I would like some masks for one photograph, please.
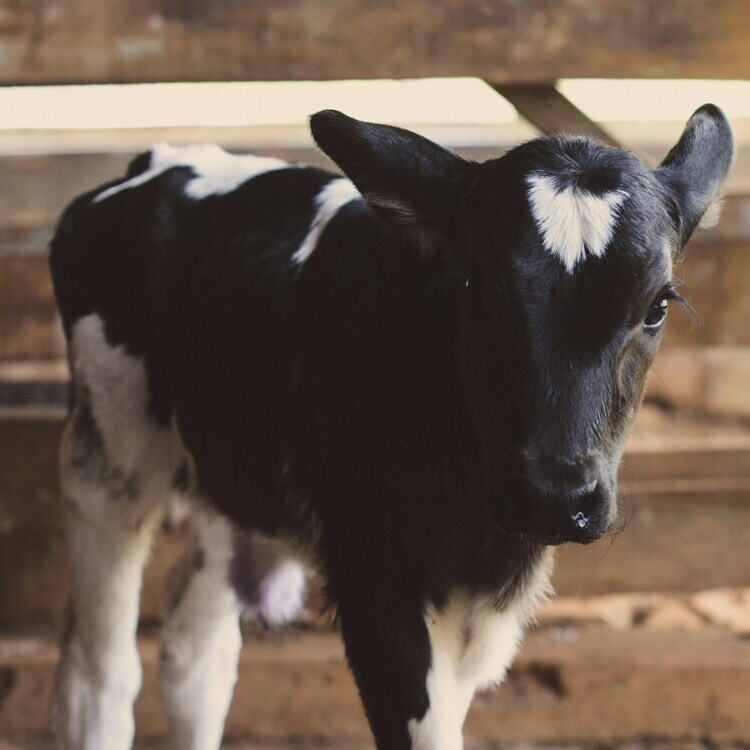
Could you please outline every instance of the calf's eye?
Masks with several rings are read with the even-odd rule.
[[[653,303],[644,321],[644,327],[649,330],[653,331],[658,329],[663,325],[667,311],[668,303],[667,297],[661,297]]]

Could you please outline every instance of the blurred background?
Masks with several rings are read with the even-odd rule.
[[[46,748],[47,705],[66,586],[56,453],[67,400],[64,345],[47,270],[47,246],[56,218],[74,195],[121,174],[133,155],[159,140],[180,144],[214,141],[228,148],[324,165],[311,143],[305,118],[317,109],[335,107],[357,117],[408,126],[474,159],[489,158],[541,132],[582,132],[631,149],[654,167],[674,143],[693,110],[710,100],[726,110],[736,133],[738,153],[718,228],[696,234],[676,272],[699,320],[675,306],[621,473],[622,529],[590,547],[560,549],[554,582],[560,597],[544,607],[503,688],[477,697],[466,725],[468,748],[594,746],[688,750],[750,746],[750,151],[750,4],[743,0],[299,0],[5,0],[0,6],[0,750]],[[281,633],[269,633],[248,622],[239,683],[226,728],[228,749],[369,748],[366,726],[335,629],[318,615],[313,593],[308,621]],[[142,597],[142,648],[146,681],[136,709],[139,744],[159,748],[166,726],[156,692],[157,640],[164,577],[182,549],[187,531],[176,522],[165,529],[147,574]]]

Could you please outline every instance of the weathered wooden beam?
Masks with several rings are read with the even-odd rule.
[[[80,142],[67,151],[38,154],[0,154],[0,252],[26,253],[44,249],[50,229],[67,203],[77,195],[124,173],[128,163],[139,151],[125,147],[119,133],[110,132],[102,142],[105,150],[79,153]],[[282,138],[273,146],[259,146],[253,143],[226,143],[219,132],[196,129],[190,133],[183,131],[179,143],[205,142],[212,137],[234,152],[250,151],[263,156],[271,156],[331,169],[336,167],[309,141],[304,145],[283,145]],[[750,239],[750,192],[737,192],[726,197],[719,225],[711,230],[698,230],[690,244],[697,254],[697,244],[710,245],[718,241]],[[466,158],[482,161],[498,156],[501,152],[518,144],[518,140],[494,142],[488,138],[487,142],[456,146],[451,140],[440,139],[441,143]],[[733,172],[741,182],[750,186],[750,158],[744,158],[741,149]],[[141,150],[167,135],[141,132],[139,144]],[[664,157],[672,145],[672,141],[649,148]],[[103,139],[102,133],[95,133],[94,138]]]
[[[64,338],[57,314],[46,254],[40,253],[27,256],[14,256],[0,255],[0,360],[23,359],[44,359],[64,356]]]
[[[556,747],[590,745],[669,748],[744,747],[750,740],[750,713],[747,709],[747,696],[750,691],[750,641],[717,628],[703,627],[695,631],[633,627],[624,630],[577,623],[528,633],[503,687],[482,693],[473,701],[465,731],[468,748],[488,750],[510,742],[544,742]],[[227,735],[237,740],[226,748],[299,748],[324,747],[333,750],[364,750],[373,746],[354,682],[347,668],[342,641],[336,631],[291,630],[248,635],[239,660],[239,679],[226,724]],[[48,731],[47,709],[58,652],[52,638],[6,637],[0,645],[0,674],[9,676],[1,715],[3,735],[21,747],[40,747],[39,741]],[[163,740],[167,729],[159,688],[159,639],[149,631],[138,640],[145,681],[135,706],[137,740],[148,743]],[[642,737],[659,737],[659,742],[644,742]]]
[[[42,0],[5,4],[0,22],[0,82],[7,84],[152,81],[389,78],[437,76],[476,76],[497,82],[545,82],[565,77],[750,78],[750,56],[747,52],[750,22],[745,0],[524,0],[459,0],[394,2],[309,0],[303,4],[289,0],[178,2],[173,0]]]
[[[750,420],[750,347],[722,346],[682,347],[666,347],[659,353],[650,377],[647,394],[652,401],[659,402],[674,410],[690,410],[728,417]],[[721,293],[717,293],[716,297],[721,298]]]
[[[614,532],[587,549],[570,544],[560,550],[553,580],[556,590],[562,595],[592,595],[632,591],[696,590],[718,586],[744,586],[750,574],[750,509],[750,483],[732,488],[720,489],[721,481],[678,480],[673,478],[663,482],[658,490],[647,494],[630,494],[625,482],[619,501],[622,510],[621,533]]]
[[[589,136],[614,146],[622,147],[622,144],[597,123],[593,121],[579,109],[552,84],[489,84],[514,106],[519,114],[544,134],[568,133]]]

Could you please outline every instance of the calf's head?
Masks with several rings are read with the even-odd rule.
[[[416,134],[393,127],[360,122],[330,110],[316,114],[310,123],[318,145],[337,163],[383,220],[402,226],[416,252],[442,259],[445,272],[455,280],[455,314],[459,317],[461,374],[465,395],[482,454],[489,514],[501,530],[547,543],[594,541],[606,531],[616,515],[616,475],[624,441],[642,396],[646,375],[660,343],[670,300],[679,299],[672,282],[672,265],[701,219],[712,215],[733,156],[733,142],[729,125],[720,110],[708,104],[692,115],[679,141],[656,170],[647,169],[635,156],[582,137],[544,137],[525,143],[500,158],[479,164],[468,162]]]

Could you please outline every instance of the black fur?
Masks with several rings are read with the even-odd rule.
[[[108,338],[145,360],[154,419],[166,426],[174,417],[195,464],[199,491],[240,527],[297,539],[319,528],[315,543],[330,599],[338,608],[347,650],[379,748],[410,748],[407,720],[424,716],[429,704],[425,683],[431,655],[423,615],[427,601],[439,608],[457,587],[495,596],[500,607],[520,595],[547,543],[594,540],[611,521],[617,462],[661,333],[643,329],[643,321],[668,284],[671,271],[665,240],[676,249],[687,237],[675,219],[694,226],[696,205],[705,207],[704,164],[686,153],[707,146],[696,134],[655,174],[630,155],[581,138],[540,138],[486,164],[470,163],[407,131],[359,122],[327,111],[311,120],[315,137],[366,197],[344,205],[327,226],[310,258],[300,268],[290,261],[314,220],[314,198],[335,175],[311,168],[285,169],[258,176],[228,194],[190,201],[183,192],[193,170],[179,167],[96,204],[92,192],[75,201],[62,217],[52,247],[52,272],[66,331],[90,311],[104,318]],[[602,258],[587,257],[571,275],[546,248],[530,214],[525,179],[532,172],[551,175],[561,188],[571,184],[594,195],[622,189],[628,193],[612,243]],[[597,488],[578,498],[577,487],[593,478]],[[130,177],[149,166],[144,155],[131,165]],[[578,511],[587,519],[583,528],[572,521]]]

